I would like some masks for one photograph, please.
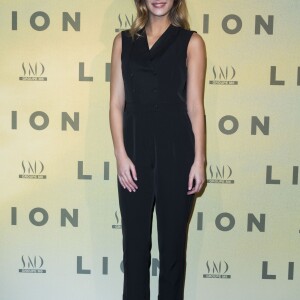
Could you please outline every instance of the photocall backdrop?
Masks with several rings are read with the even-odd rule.
[[[112,300],[121,299],[123,282],[121,221],[118,203],[116,165],[109,125],[109,85],[112,42],[117,33],[129,27],[136,13],[132,0],[73,1],[1,1],[0,19],[1,97],[1,163],[0,258],[0,300],[37,299],[51,300],[64,299]],[[266,300],[297,300],[300,296],[300,250],[299,154],[300,148],[299,127],[300,45],[299,40],[300,16],[300,1],[244,1],[188,0],[191,27],[204,38],[207,49],[207,73],[205,91],[205,104],[207,127],[207,185],[202,196],[197,198],[189,229],[185,299]],[[151,300],[157,299],[159,267],[156,227],[156,218],[154,213],[151,273]]]

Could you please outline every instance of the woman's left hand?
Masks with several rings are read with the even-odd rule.
[[[188,190],[187,194],[193,194],[200,191],[206,180],[205,167],[205,162],[200,162],[194,161],[189,174],[188,186]],[[195,183],[194,187],[193,185],[193,180]]]

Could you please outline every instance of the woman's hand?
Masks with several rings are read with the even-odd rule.
[[[199,192],[206,180],[205,169],[205,162],[202,162],[194,161],[189,174],[188,186],[188,190],[187,194],[192,194],[198,192]],[[193,188],[193,180],[195,180],[195,184]]]
[[[132,189],[135,192],[138,187],[134,181],[133,178],[137,181],[137,176],[135,167],[133,163],[130,159],[126,154],[125,154],[118,158],[117,159],[117,172],[119,180],[124,189],[127,188],[131,193]],[[133,176],[130,175],[132,174]]]

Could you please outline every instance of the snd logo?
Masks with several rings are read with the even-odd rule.
[[[211,264],[208,260],[206,263],[207,270],[207,274],[203,274],[203,278],[210,278],[227,279],[231,278],[231,275],[229,274],[225,274],[228,272],[229,268],[229,266],[227,262],[225,261],[219,261],[218,264],[214,261],[213,260]]]
[[[238,85],[238,81],[234,80],[234,79],[236,75],[236,71],[234,67],[232,66],[221,67],[221,66],[215,67],[217,66],[213,66],[212,72],[213,72],[214,79],[209,81],[209,84],[216,85]]]
[[[114,229],[121,229],[122,227],[121,221],[119,215],[118,217],[118,213],[116,210],[115,213],[116,224],[113,224],[112,227]]]
[[[22,260],[23,268],[18,270],[21,273],[46,273],[46,270],[42,268],[44,264],[44,261],[42,257],[40,256],[36,256],[32,257],[23,255],[21,259]]]
[[[23,62],[22,64],[23,76],[20,76],[19,79],[21,81],[47,81],[47,77],[41,76],[43,75],[45,71],[45,66],[41,63],[37,63],[37,61],[34,65],[30,63],[26,64]]]
[[[230,166],[228,165],[224,166],[224,165],[220,167],[221,166],[214,166],[210,165],[209,170],[209,171],[211,178],[206,180],[209,183],[214,183],[233,184],[234,182],[235,181],[231,178],[233,172]]]
[[[115,27],[115,32],[119,32],[125,29],[130,27],[132,24],[134,20],[134,16],[132,13],[131,15],[123,14],[124,15],[119,14],[118,17],[118,21],[119,25],[116,29]]]
[[[22,164],[23,174],[19,174],[19,178],[34,179],[46,179],[46,175],[41,174],[44,170],[44,164],[40,161],[33,161],[35,162],[25,161],[23,159]]]

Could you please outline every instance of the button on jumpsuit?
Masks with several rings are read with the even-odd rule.
[[[171,24],[149,50],[147,38],[144,28],[139,30],[140,36],[132,40],[127,30],[122,31],[122,70],[125,92],[125,106],[123,116],[123,132],[124,144],[127,154],[135,166],[138,180],[135,181],[138,187],[135,192],[124,189],[118,180],[119,203],[122,221],[124,279],[123,290],[123,300],[150,300],[149,271],[151,263],[151,244],[152,215],[154,206],[156,211],[159,258],[159,283],[158,300],[183,300],[186,262],[186,251],[188,224],[191,216],[194,198],[194,194],[187,195],[188,187],[188,177],[194,158],[194,151],[195,141],[191,122],[187,113],[186,98],[186,90],[187,70],[186,66],[187,46],[193,31]]]

